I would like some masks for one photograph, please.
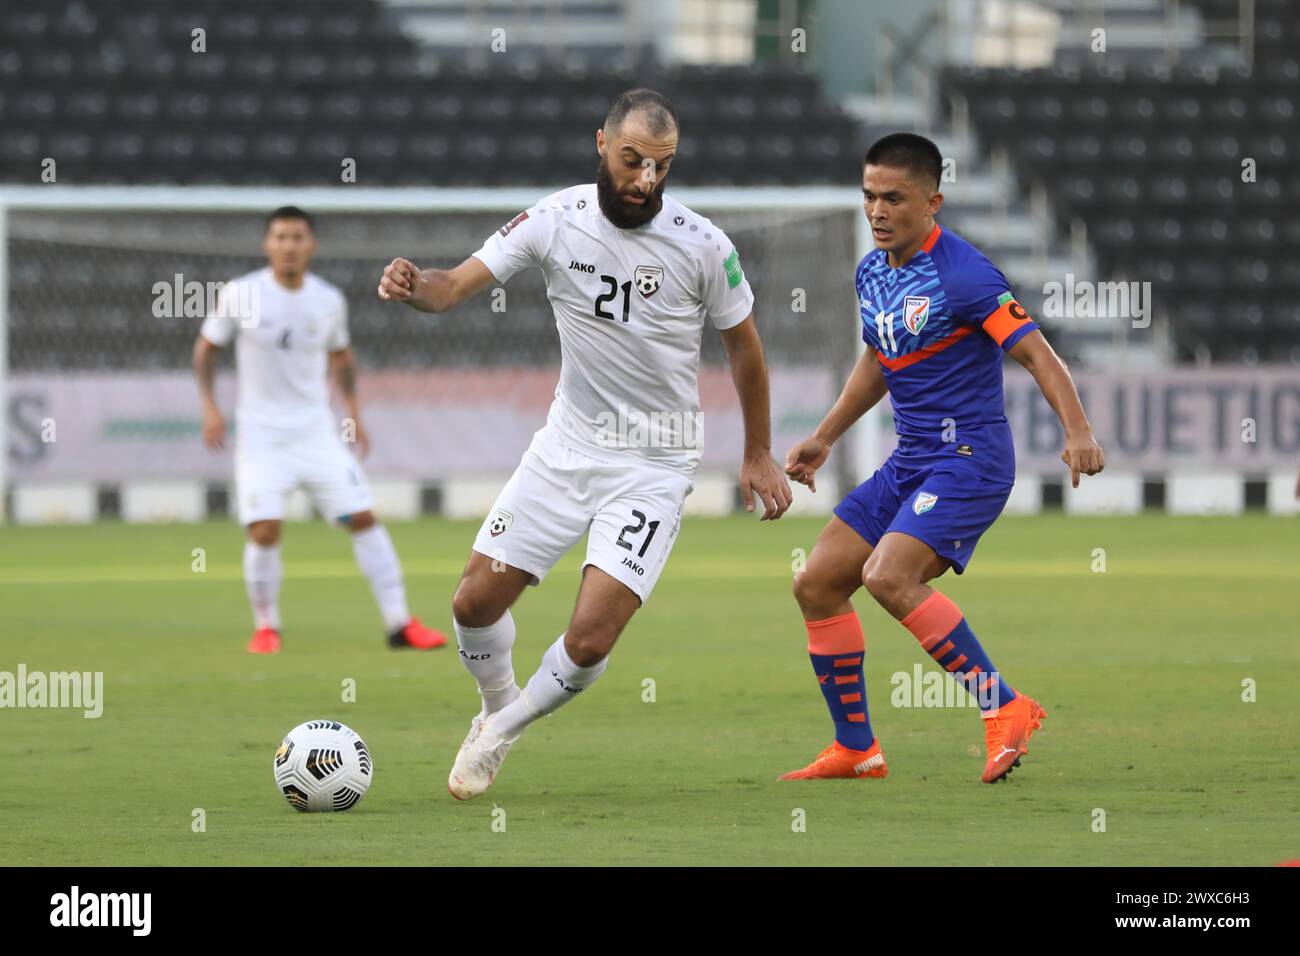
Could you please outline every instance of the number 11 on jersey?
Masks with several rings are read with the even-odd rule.
[[[890,352],[897,353],[897,345],[893,331],[893,313],[877,312],[876,319],[878,338],[882,347],[887,347]]]

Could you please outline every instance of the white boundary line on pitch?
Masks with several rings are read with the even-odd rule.
[[[1141,578],[1240,579],[1300,581],[1300,572],[1283,570],[1268,571],[1246,568],[1209,568],[1201,564],[1149,563],[1111,569],[1104,574],[1092,574],[1086,562],[993,563],[983,564],[971,572],[981,578],[1013,579],[1098,578]],[[157,566],[77,567],[50,569],[50,573],[0,572],[0,586],[20,586],[58,584],[142,584],[192,582],[204,580],[239,581],[243,578],[242,568],[234,564],[201,572],[168,569]],[[749,578],[765,580],[793,578],[787,562],[686,562],[670,563],[665,573],[672,577],[732,580]],[[351,561],[286,563],[286,579],[329,579],[359,577],[360,573]],[[463,562],[416,562],[403,563],[407,577],[458,577],[464,568]],[[577,562],[566,562],[553,569],[562,573],[580,568]]]

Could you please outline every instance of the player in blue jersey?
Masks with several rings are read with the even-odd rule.
[[[1080,475],[1100,473],[1105,462],[1068,371],[1016,299],[1002,273],[970,243],[938,225],[942,156],[931,140],[901,132],[878,140],[866,154],[863,177],[864,206],[875,247],[857,267],[856,284],[866,346],[841,395],[812,436],[789,450],[786,474],[815,491],[815,473],[826,461],[836,439],[889,392],[898,435],[898,447],[881,468],[840,502],[793,586],[807,629],[810,656],[836,728],[836,740],[809,765],[779,779],[885,777],[888,768],[869,721],[863,672],[864,636],[850,599],[861,585],[917,638],[924,650],[974,696],[985,721],[986,761],[982,778],[987,784],[1005,778],[1027,750],[1027,741],[1046,713],[1036,700],[1016,692],[995,668],[955,603],[927,583],[951,567],[961,575],[978,541],[1002,511],[1014,483],[1014,448],[1004,408],[1002,358],[1007,352],[1031,373],[1065,428],[1063,459],[1077,488]]]

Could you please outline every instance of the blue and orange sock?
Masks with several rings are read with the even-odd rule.
[[[957,606],[942,593],[936,591],[900,621],[918,640],[930,656],[974,696],[982,712],[991,713],[1016,698],[1015,692],[1001,678]]]
[[[843,747],[860,751],[867,751],[875,740],[868,717],[863,665],[865,646],[863,631],[856,613],[850,612],[820,621],[806,621],[809,655],[835,726],[837,740]]]

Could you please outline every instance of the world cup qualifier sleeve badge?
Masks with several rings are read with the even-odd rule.
[[[663,268],[651,266],[638,266],[634,273],[634,285],[643,297],[648,299],[656,293],[662,285],[663,277]]]

